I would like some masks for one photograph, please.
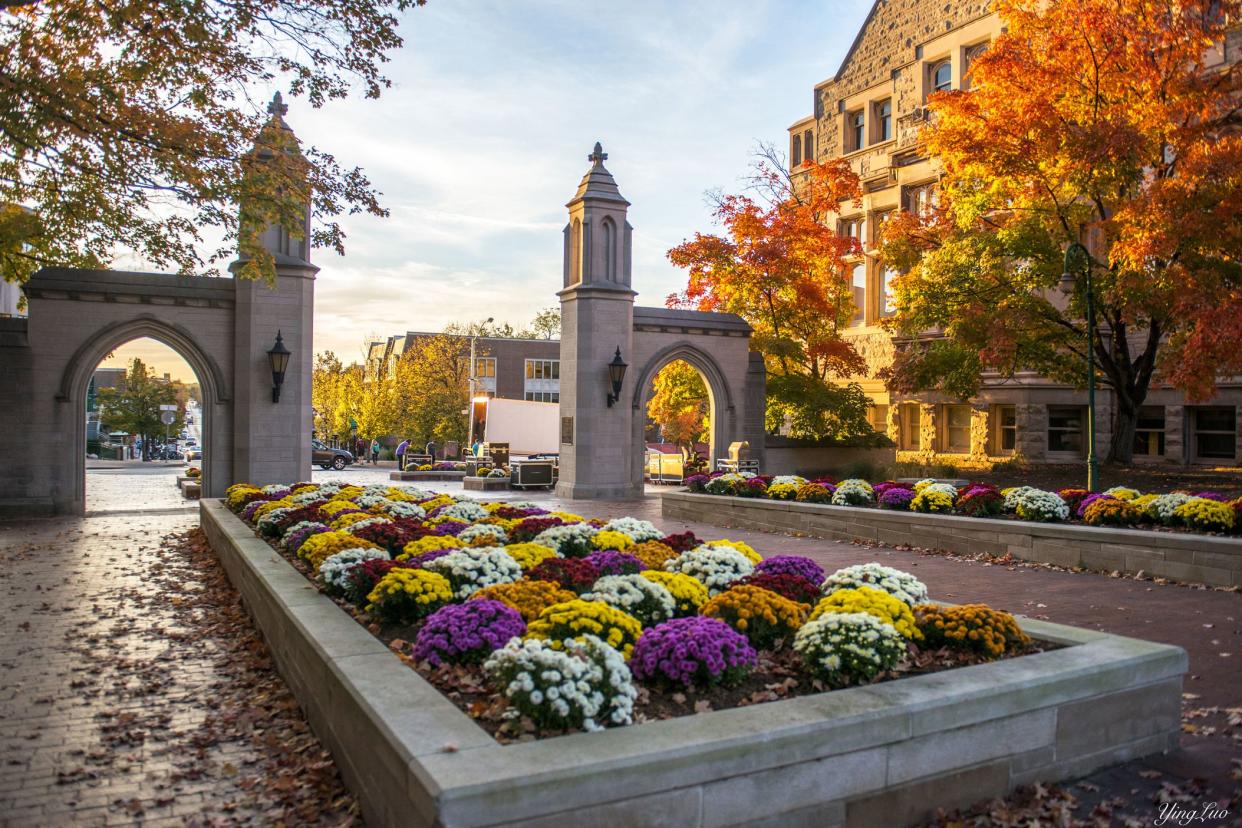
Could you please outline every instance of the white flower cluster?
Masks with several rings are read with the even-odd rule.
[[[438,514],[439,517],[445,517],[472,523],[489,516],[487,510],[474,501],[461,501],[447,507]]]
[[[860,506],[872,504],[875,499],[874,490],[867,481],[859,479],[848,479],[840,482],[832,495],[831,504],[836,505]]]
[[[309,505],[313,503],[326,502],[324,499],[327,493],[321,488],[317,489],[309,489],[300,491],[291,496],[291,501],[299,507]]]
[[[272,494],[287,490],[288,486],[277,484],[270,484],[262,487],[261,491],[266,494]]]
[[[355,532],[359,529],[367,526],[392,522],[387,517],[377,516],[365,518],[351,524],[347,527],[348,531]]]
[[[1069,517],[1069,506],[1058,494],[1030,487],[1021,487],[1024,491],[1013,498],[1015,514],[1023,520],[1049,522],[1064,520]],[[1007,505],[1014,493],[1006,496]]]
[[[506,646],[494,652],[484,664],[484,671],[515,708],[542,726],[566,728],[581,727],[588,731],[600,731],[609,724],[630,725],[637,692],[629,669],[620,653],[593,635],[584,635],[580,639],[561,642],[562,649],[554,649],[549,641],[512,638]]]
[[[445,576],[453,586],[455,598],[465,599],[480,589],[493,585],[512,582],[521,578],[523,573],[517,561],[502,549],[491,547],[457,549],[449,554],[423,564],[422,568]]]
[[[490,539],[491,545],[505,545],[508,541],[508,535],[503,527],[491,524],[473,524],[457,534],[457,538],[465,544],[469,545],[480,538]]]
[[[707,587],[710,595],[714,596],[727,589],[735,581],[752,573],[754,566],[743,554],[730,547],[721,547],[700,546],[681,554],[665,563],[666,571],[689,575],[697,579]]]
[[[873,562],[839,569],[827,577],[821,586],[821,592],[826,596],[839,589],[854,589],[864,586],[882,590],[912,606],[927,600],[928,592],[926,585],[911,574],[877,563]]]
[[[414,486],[393,486],[391,489],[402,493],[418,501],[428,500],[436,496],[436,493]]]
[[[354,502],[361,508],[369,511],[375,507],[379,507],[388,502],[388,498],[383,494],[362,494],[354,498]]]
[[[729,492],[735,484],[752,478],[756,475],[750,472],[730,472],[709,480],[705,486],[706,491],[713,494],[723,494]]]
[[[808,482],[807,478],[797,475],[776,475],[768,486],[783,485],[791,485],[797,487],[801,486]]]
[[[1034,492],[1040,492],[1043,490],[1028,486],[1019,486],[1001,490],[1004,497],[1003,507],[1006,512],[1015,512],[1018,504],[1027,494]]]
[[[425,510],[419,505],[415,503],[403,501],[388,501],[382,508],[383,513],[395,519],[410,518],[420,520],[424,518],[426,514]]]
[[[941,483],[933,481],[922,489],[917,491],[936,492],[940,492],[946,494],[955,500],[959,491],[954,485],[947,483]]]
[[[627,516],[611,520],[602,527],[601,531],[614,531],[625,535],[636,543],[652,540],[657,540],[664,537],[664,533],[656,528],[654,524],[648,521]]]
[[[325,559],[319,570],[319,579],[331,590],[342,590],[345,585],[344,579],[349,570],[359,563],[373,559],[389,559],[388,553],[384,550],[373,548],[350,548],[334,554]]]
[[[1171,525],[1176,523],[1175,513],[1178,508],[1194,499],[1191,495],[1181,493],[1171,493],[1157,496],[1147,504],[1145,511],[1147,516],[1164,525]]]
[[[311,528],[317,528],[327,530],[329,527],[325,524],[315,521],[300,521],[287,528],[282,537],[281,546],[287,549],[288,541],[297,533],[304,529]]]
[[[281,507],[270,510],[256,521],[256,528],[260,533],[269,535],[274,534],[277,522],[283,517],[291,512],[295,511],[295,507]]]
[[[644,627],[653,626],[671,618],[676,610],[676,602],[670,591],[664,586],[639,575],[612,575],[599,578],[588,592],[580,597],[586,601],[600,601],[636,617]]]
[[[526,510],[531,509],[537,509],[544,510],[544,506],[534,501],[506,501],[504,505],[514,509]]]
[[[386,497],[389,490],[389,486],[382,484],[370,484],[364,487],[360,496],[371,496]]]
[[[906,646],[903,637],[893,626],[868,613],[827,613],[801,626],[794,638],[793,647],[803,658],[811,672],[820,678],[835,684],[841,684],[856,680],[869,680],[882,671],[893,668],[905,654]]]
[[[559,554],[564,555],[575,548],[582,549],[589,547],[591,540],[598,531],[595,527],[585,523],[579,523],[552,527],[541,532],[533,539],[534,543],[551,548]]]

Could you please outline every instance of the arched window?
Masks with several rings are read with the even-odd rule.
[[[580,282],[582,279],[582,230],[580,220],[575,219],[572,226],[571,233],[571,260],[570,271],[573,282]]]
[[[951,62],[948,60],[943,60],[933,65],[931,71],[931,78],[933,90],[939,92],[944,91],[948,91],[952,89],[952,77]]]
[[[607,281],[616,281],[616,230],[615,225],[611,217],[605,217],[602,222],[604,266],[604,276]]]
[[[812,162],[815,158],[815,153],[813,133],[811,130],[806,130],[803,135],[803,154],[806,162]]]
[[[796,168],[800,166],[802,162],[802,143],[799,137],[795,134],[792,140],[791,157],[792,155],[792,167]]]

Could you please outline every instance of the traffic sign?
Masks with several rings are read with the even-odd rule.
[[[164,411],[178,411],[178,406],[174,404],[162,404],[159,406],[159,410]]]
[[[174,411],[164,410],[161,414],[161,421],[166,425],[171,425],[175,421],[176,415]]]

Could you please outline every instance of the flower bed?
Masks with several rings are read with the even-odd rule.
[[[693,493],[891,510],[979,517],[1003,517],[1039,523],[1075,523],[1094,526],[1114,526],[1218,534],[1242,534],[1242,497],[1232,500],[1216,492],[1143,493],[1131,488],[1115,487],[1099,494],[1071,487],[1054,492],[1027,486],[998,489],[990,484],[973,483],[960,487],[930,479],[909,483],[887,481],[873,485],[860,479],[810,481],[796,475],[760,476],[745,472],[717,472],[686,477],[686,489]]]
[[[724,539],[705,542],[688,535],[666,537],[651,523],[631,518],[595,522],[521,502],[482,502],[414,488],[301,483],[290,486],[232,486],[226,504],[303,573],[500,742],[529,739],[743,706],[970,665],[1055,648],[1025,637],[1009,614],[984,607],[947,632],[923,584],[911,575],[873,563],[826,574],[810,559],[784,555],[766,561],[745,543]],[[1003,646],[980,648],[979,636]]]

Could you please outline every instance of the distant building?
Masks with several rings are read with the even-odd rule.
[[[479,336],[475,339],[476,361],[474,374],[476,378],[476,394],[511,399],[544,402],[560,402],[560,344],[558,339],[533,339]],[[408,332],[402,335],[389,336],[386,340],[369,343],[365,369],[366,377],[384,376],[393,370],[397,361],[417,339],[442,335],[428,332]],[[461,343],[463,355],[469,356],[470,336],[455,336]]]
[[[127,369],[123,368],[101,368],[96,369],[88,385],[86,408],[86,424],[87,440],[96,440],[100,438],[100,417],[99,392],[105,388],[112,388],[124,393],[126,386]]]
[[[862,206],[843,210],[837,218],[839,233],[856,237],[865,252],[850,265],[857,314],[846,335],[868,363],[868,374],[859,380],[872,402],[872,427],[896,441],[899,459],[924,461],[999,460],[1018,454],[1036,462],[1076,462],[1085,452],[1086,393],[1028,371],[1014,377],[986,376],[979,396],[966,402],[932,394],[901,396],[891,394],[877,373],[892,361],[896,345],[879,323],[894,312],[889,286],[894,273],[875,256],[879,227],[897,209],[919,214],[936,204],[940,166],[920,142],[919,127],[928,119],[927,98],[935,91],[966,88],[968,68],[1000,32],[1003,24],[982,0],[877,0],[836,73],[813,87],[813,113],[788,126],[791,168],[808,158],[821,161],[844,158],[862,180]],[[1154,384],[1140,412],[1133,450],[1135,462],[1234,465],[1242,458],[1242,386],[1235,380],[1221,384],[1217,397],[1203,404],[1190,404],[1179,391]],[[1102,455],[1111,439],[1114,401],[1108,388],[1097,395],[1097,446]],[[1219,64],[1242,59],[1242,29],[1234,28],[1216,50]]]

